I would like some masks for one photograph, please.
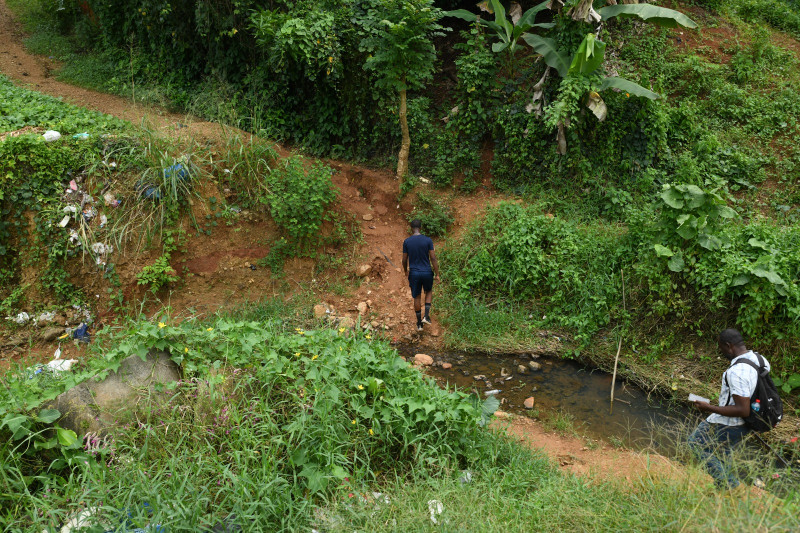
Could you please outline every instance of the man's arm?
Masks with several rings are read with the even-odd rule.
[[[435,275],[435,278],[438,282],[440,279],[438,261],[434,250],[429,250],[429,259]]]
[[[736,395],[731,395],[734,401],[734,405],[724,406],[718,406],[712,405],[706,402],[695,402],[697,409],[703,412],[715,413],[723,416],[732,417],[746,417],[750,415],[750,398]]]
[[[408,253],[404,252],[402,258],[402,264],[405,275],[408,275]]]

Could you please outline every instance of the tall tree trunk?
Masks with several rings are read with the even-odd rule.
[[[410,148],[410,137],[407,119],[407,109],[406,90],[404,89],[399,91],[400,99],[399,118],[402,134],[402,139],[401,146],[398,157],[397,176],[401,183],[407,173],[408,167],[408,160]]]

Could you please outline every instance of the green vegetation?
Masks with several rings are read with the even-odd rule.
[[[424,229],[424,234],[430,236],[438,236],[445,235],[449,226],[454,222],[454,213],[446,198],[439,198],[430,192],[421,191],[417,195],[412,212],[405,216],[409,222],[415,219],[419,219]]]
[[[39,407],[32,393],[2,396],[2,467],[0,471],[0,524],[26,530],[57,528],[81,510],[90,510],[92,525],[112,528],[126,515],[130,527],[162,526],[177,531],[195,531],[222,522],[245,524],[253,532],[313,528],[337,531],[362,527],[389,532],[402,522],[406,531],[431,528],[430,499],[443,503],[433,517],[444,526],[457,523],[462,531],[505,531],[547,526],[568,529],[702,528],[707,524],[735,528],[751,523],[790,529],[798,525],[796,502],[765,508],[763,502],[712,495],[702,484],[644,478],[633,490],[612,480],[595,482],[559,473],[556,466],[533,452],[481,428],[498,403],[493,398],[481,406],[476,398],[438,388],[382,342],[338,330],[303,330],[269,318],[277,309],[263,308],[252,312],[266,317],[259,320],[220,316],[207,321],[162,317],[153,321],[138,320],[100,334],[90,368],[79,373],[81,380],[117,368],[122,357],[145,354],[150,348],[166,349],[183,368],[183,378],[149,394],[144,392],[134,408],[117,415],[117,425],[105,439],[80,441],[70,429],[48,430],[60,413]],[[34,382],[39,398],[64,387],[44,371],[31,381],[27,375],[6,376],[3,383],[17,394]],[[559,431],[571,431],[572,424],[563,415],[553,422]]]

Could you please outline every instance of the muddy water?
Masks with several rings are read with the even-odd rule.
[[[473,391],[485,399],[487,392],[499,390],[496,396],[502,403],[501,410],[552,420],[558,415],[563,420],[567,416],[578,433],[638,449],[650,447],[663,451],[671,450],[674,439],[671,435],[678,421],[685,420],[686,411],[670,405],[665,401],[617,378],[613,412],[609,412],[612,375],[596,370],[592,370],[572,361],[555,358],[524,355],[493,355],[481,353],[469,354],[425,351],[436,361],[427,371],[442,385],[449,384]],[[400,348],[401,355],[412,358],[416,352],[412,346]],[[522,404],[529,396],[534,398],[534,409],[528,410]],[[540,370],[530,370],[530,362],[538,363]],[[443,369],[441,363],[451,363],[453,368]],[[523,373],[517,368],[523,364],[527,370]]]

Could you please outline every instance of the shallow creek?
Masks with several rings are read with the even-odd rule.
[[[653,394],[649,394],[617,377],[613,412],[610,411],[611,374],[585,367],[575,361],[521,354],[504,355],[480,353],[440,352],[425,350],[433,358],[435,364],[426,370],[441,385],[456,385],[459,389],[473,391],[482,398],[487,397],[487,392],[499,390],[496,396],[502,403],[501,410],[553,420],[555,416],[565,412],[572,421],[572,426],[580,434],[639,449],[651,446],[665,453],[673,448],[674,436],[670,437],[678,422],[685,419],[687,410],[673,405]],[[411,360],[418,351],[412,346],[404,346],[399,349],[400,354]],[[535,400],[533,409],[526,409],[522,403],[532,396]],[[531,362],[540,365],[538,370],[531,370]],[[443,363],[452,364],[451,368],[442,368]],[[525,366],[525,372],[520,371],[519,366]]]

